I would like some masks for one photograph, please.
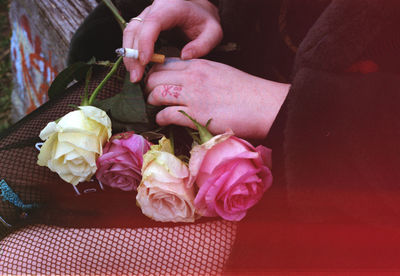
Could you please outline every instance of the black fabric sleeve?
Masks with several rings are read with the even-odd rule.
[[[293,71],[292,85],[285,103],[271,129],[266,142],[272,147],[274,185],[265,194],[262,200],[251,210],[239,226],[236,243],[228,264],[228,271],[238,274],[242,272],[296,271],[371,270],[399,270],[398,249],[400,245],[399,227],[400,217],[400,171],[398,167],[400,163],[400,91],[399,86],[400,74],[388,73],[393,66],[384,66],[386,58],[395,61],[398,56],[398,21],[399,1],[356,0],[352,1],[338,0],[331,3],[308,32],[298,49]],[[366,74],[344,73],[352,64],[364,60],[371,60],[379,64],[379,72]]]
[[[296,75],[288,99],[288,116],[285,137],[285,161],[289,200],[293,210],[303,219],[312,221],[357,220],[376,223],[398,223],[400,216],[400,171],[398,167],[400,163],[400,104],[399,75],[386,73],[356,74],[335,74],[303,68]]]
[[[398,251],[400,244],[399,227],[400,171],[398,167],[400,163],[400,123],[399,116],[400,95],[398,87],[400,76],[394,74],[374,73],[366,75],[329,73],[303,68],[296,75],[287,100],[287,112],[281,112],[277,117],[287,116],[284,138],[284,167],[277,161],[281,153],[273,148],[273,167],[274,183],[257,206],[249,212],[244,223],[240,224],[236,243],[228,264],[228,271],[234,274],[256,272],[296,270],[315,271],[343,269],[348,270],[358,269],[389,270],[399,268]],[[290,210],[287,215],[282,201],[283,179],[285,179]],[[276,173],[277,169],[286,173],[284,178]]]
[[[219,0],[209,0],[209,2],[210,2],[216,6],[218,7],[219,5]]]

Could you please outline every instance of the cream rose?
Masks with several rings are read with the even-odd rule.
[[[45,141],[40,151],[37,164],[41,166],[46,166],[51,170],[59,174],[62,179],[76,186],[79,182],[88,181],[93,176],[96,171],[96,160],[102,153],[102,146],[111,137],[111,121],[105,112],[98,108],[91,106],[80,106],[78,110],[73,111],[67,114],[57,122],[50,122],[40,133],[40,138]]]
[[[193,187],[188,188],[189,172],[187,165],[174,155],[168,139],[162,138],[158,145],[154,145],[143,157],[142,180],[137,190],[137,203],[142,210],[143,214],[157,221],[168,222],[195,222],[194,191]]]

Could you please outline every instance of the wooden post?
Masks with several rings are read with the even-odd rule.
[[[12,31],[11,42],[11,55],[13,70],[13,81],[12,106],[11,119],[14,122],[35,109],[48,100],[47,91],[56,74],[62,70],[66,65],[66,61],[69,43],[73,34],[88,14],[98,3],[94,0],[12,0],[10,8],[10,23]]]

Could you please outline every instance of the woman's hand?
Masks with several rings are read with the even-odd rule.
[[[139,16],[143,21],[133,20],[128,24],[124,31],[123,38],[123,47],[128,48],[139,49],[139,60],[128,58],[124,59],[125,66],[130,73],[130,78],[132,82],[139,81],[142,77],[145,65],[149,62],[154,50],[154,44],[158,37],[161,31],[177,27],[181,28],[190,41],[182,50],[181,55],[181,59],[188,59],[200,57],[207,54],[211,50],[219,43],[222,38],[222,29],[219,22],[219,18],[217,8],[207,0],[193,0],[189,1],[181,0],[155,0],[152,5],[146,8]]]
[[[148,103],[155,105],[164,105],[168,106],[157,114],[156,120],[159,125],[175,124],[194,128],[193,122],[177,111],[182,110],[203,124],[212,119],[208,129],[214,133],[221,133],[231,128],[237,136],[245,138],[265,138],[288,93],[290,85],[281,83],[277,83],[253,76],[226,65],[206,60],[197,59],[186,61],[170,57],[164,65],[155,65],[150,72],[147,81],[146,89],[149,94]]]

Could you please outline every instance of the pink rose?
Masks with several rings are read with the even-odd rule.
[[[170,140],[164,137],[160,140],[158,145],[153,145],[149,151],[144,156],[142,171],[143,176],[142,181],[137,189],[138,193],[136,198],[137,204],[141,209],[143,214],[156,221],[169,222],[194,222],[196,218],[194,202],[194,187],[187,185],[189,178],[189,170],[186,163],[185,163],[174,155],[174,151]]]
[[[199,188],[197,195],[194,201],[197,212],[204,216],[219,216],[226,220],[235,221],[241,220],[246,214],[247,210],[253,206],[261,199],[263,194],[272,185],[272,175],[269,167],[271,167],[271,150],[263,146],[254,147],[246,141],[233,136],[233,132],[228,132],[221,135],[217,135],[203,144],[193,147],[189,164],[191,176],[191,183],[195,182]]]
[[[136,190],[141,180],[141,170],[143,162],[143,155],[150,149],[151,143],[140,135],[135,134],[132,132],[127,132],[115,135],[114,135],[106,145],[101,156],[97,160],[97,167],[96,178],[103,184],[126,191]]]

